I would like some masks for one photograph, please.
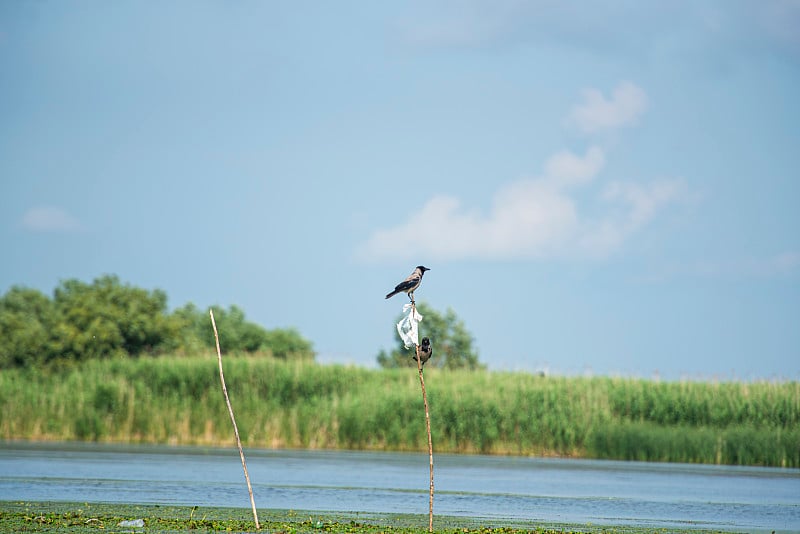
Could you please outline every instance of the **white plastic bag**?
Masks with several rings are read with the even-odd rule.
[[[412,307],[411,303],[404,304],[403,311],[404,315],[400,322],[397,323],[397,330],[403,342],[406,349],[410,348],[418,344],[418,324],[424,317],[416,311],[416,307]]]

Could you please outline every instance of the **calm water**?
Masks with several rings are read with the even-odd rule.
[[[435,514],[521,520],[534,522],[712,528],[748,532],[767,531],[800,532],[800,470],[692,465],[476,456],[435,455]],[[237,449],[201,449],[140,446],[34,445],[0,443],[0,500],[107,502],[249,507],[249,499]],[[427,514],[429,475],[427,454],[320,451],[244,451],[258,508]]]

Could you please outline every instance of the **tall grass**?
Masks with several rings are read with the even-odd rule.
[[[541,377],[523,373],[448,371],[431,368],[426,372],[434,446],[440,452],[515,454],[800,467],[800,384],[796,383],[734,383],[656,382],[632,379]],[[107,360],[88,361],[76,367],[44,370],[18,369],[0,371],[0,439],[55,440],[212,445],[235,444],[213,356],[209,357]],[[376,370],[303,361],[288,362],[261,357],[227,357],[224,372],[242,440],[249,447],[385,449],[424,451],[427,445],[416,374],[407,370]]]

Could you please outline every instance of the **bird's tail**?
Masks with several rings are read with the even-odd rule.
[[[387,299],[399,293],[399,291],[395,291],[388,293],[385,298]]]

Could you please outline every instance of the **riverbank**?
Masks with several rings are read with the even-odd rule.
[[[61,534],[80,534],[98,532],[176,532],[189,530],[195,532],[256,532],[254,519],[250,510],[237,508],[204,508],[180,506],[134,505],[55,502],[16,502],[0,501],[0,532],[47,532]],[[372,514],[289,510],[257,510],[262,532],[280,532],[288,534],[304,534],[326,532],[361,534],[374,534],[388,532],[399,534],[427,534],[427,516],[410,514]],[[663,533],[663,529],[593,525],[578,525],[558,524],[536,525],[531,522],[480,520],[458,517],[435,517],[434,532],[450,534],[521,534],[525,533],[554,534],[584,533],[627,534]],[[674,533],[699,534],[723,531],[688,529],[669,529]],[[119,526],[124,521],[138,523],[140,519],[143,527]]]
[[[435,452],[470,453],[789,467],[800,467],[800,383],[662,382],[624,378],[541,377],[525,373],[449,371],[428,368],[425,372]],[[89,361],[66,368],[0,370],[0,440],[230,446],[235,443],[221,389],[215,356],[171,357]],[[253,357],[225,357],[225,376],[242,441],[247,448],[274,448],[425,451],[427,447],[423,409],[416,370],[408,369],[380,370]]]

